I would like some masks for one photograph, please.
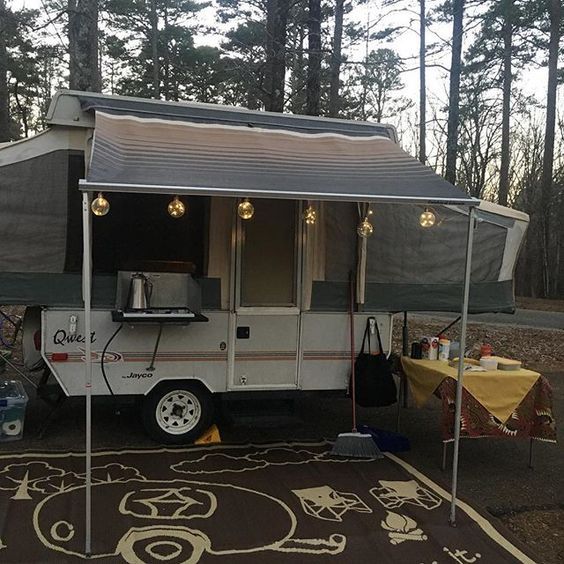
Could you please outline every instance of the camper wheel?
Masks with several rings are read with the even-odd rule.
[[[159,442],[169,444],[176,444],[194,442],[211,425],[213,418],[213,403],[210,394],[200,382],[190,381],[174,381],[158,384],[144,399],[142,406],[142,417],[145,428],[149,436]]]

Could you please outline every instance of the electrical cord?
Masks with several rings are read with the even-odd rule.
[[[124,326],[122,322],[117,329],[107,342],[103,349],[101,359],[101,363],[100,361],[102,375],[109,391],[112,396],[115,395],[109,383],[105,370],[104,363],[105,355],[109,346],[114,339]]]

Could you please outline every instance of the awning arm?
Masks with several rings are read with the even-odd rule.
[[[466,337],[468,313],[470,284],[472,264],[472,256],[475,208],[470,207],[468,217],[468,224],[463,296],[461,312],[461,327],[460,346],[457,381],[455,406],[454,427],[454,443],[452,473],[451,504],[450,511],[450,523],[453,527],[456,523],[456,501],[458,474],[459,448],[461,425],[461,410],[463,383],[464,365],[464,356],[466,345]]]

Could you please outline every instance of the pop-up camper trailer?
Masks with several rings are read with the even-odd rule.
[[[358,349],[364,326],[372,317],[383,336],[383,349],[390,349],[392,311],[461,311],[460,349],[464,351],[468,312],[513,310],[513,270],[529,218],[523,214],[471,198],[400,149],[393,128],[378,124],[267,113],[210,105],[161,102],[63,91],[54,97],[48,115],[49,130],[31,139],[0,147],[0,303],[28,305],[24,326],[24,349],[28,367],[44,361],[67,395],[86,395],[85,554],[91,554],[91,394],[141,394],[147,431],[167,443],[192,440],[213,418],[212,394],[240,392],[347,389],[350,345],[346,335],[350,272],[355,273],[354,312]],[[458,366],[450,521],[455,523],[463,363]]]
[[[24,326],[25,361],[29,367],[43,359],[66,394],[143,395],[146,429],[165,443],[192,440],[213,418],[212,393],[302,390],[345,390],[348,386],[350,346],[348,340],[349,278],[352,271],[356,280],[355,321],[358,348],[368,318],[376,318],[386,352],[390,349],[393,311],[461,311],[469,209],[475,208],[469,311],[477,312],[513,310],[513,270],[528,220],[525,214],[473,199],[400,150],[394,128],[380,124],[267,113],[205,104],[170,103],[76,92],[61,92],[54,97],[48,115],[49,130],[33,138],[0,148],[0,303],[28,305]],[[91,356],[91,388],[85,387],[84,360]],[[89,212],[94,199],[99,214],[109,202],[109,213],[100,216]],[[434,226],[423,228],[425,210]]]

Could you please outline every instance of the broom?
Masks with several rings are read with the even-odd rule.
[[[351,375],[352,424],[352,430],[348,433],[342,433],[338,435],[330,454],[351,458],[383,458],[383,456],[370,434],[358,432],[356,421],[356,392],[355,369],[355,356],[354,345],[355,341],[354,332],[354,283],[352,271],[349,276],[350,294],[349,312],[350,328]]]

